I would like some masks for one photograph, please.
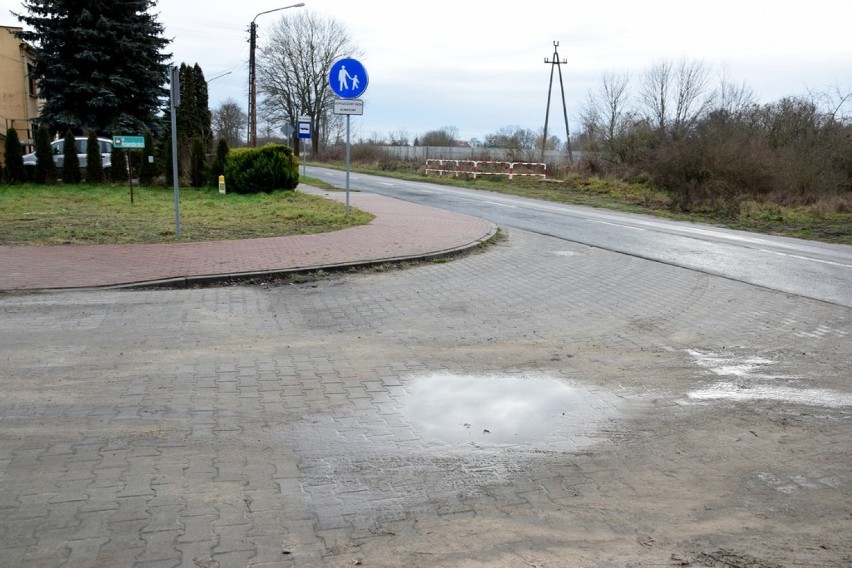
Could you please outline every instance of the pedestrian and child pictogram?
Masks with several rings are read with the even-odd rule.
[[[358,98],[367,89],[368,79],[367,73],[363,65],[358,61],[352,58],[345,58],[336,62],[331,68],[329,75],[329,84],[332,90],[338,97],[346,99]]]

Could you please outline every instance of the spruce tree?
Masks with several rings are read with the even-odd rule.
[[[80,170],[80,166],[75,136],[72,131],[68,129],[64,138],[63,155],[62,182],[68,184],[76,184],[81,181]]]
[[[40,96],[45,99],[41,119],[55,126],[83,128],[88,127],[104,133],[116,130],[141,131],[154,120],[162,99],[165,95],[166,63],[170,55],[163,52],[170,40],[163,38],[163,27],[151,12],[156,5],[156,0],[124,0],[120,2],[105,2],[101,0],[24,0],[22,4],[27,14],[12,13],[30,29],[19,33],[20,38],[34,46]]]
[[[46,124],[42,123],[37,130],[35,144],[36,163],[34,175],[34,181],[39,184],[54,183],[56,180],[56,169],[53,157],[53,150],[51,145],[50,132]]]
[[[86,153],[87,157],[86,174],[86,182],[92,184],[99,184],[104,182],[103,158],[97,134],[95,131],[90,131],[87,140]]]
[[[6,134],[4,157],[5,165],[5,181],[10,184],[20,183],[24,180],[23,151],[16,128],[8,128]]]

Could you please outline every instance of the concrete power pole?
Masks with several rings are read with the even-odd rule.
[[[548,126],[553,80],[553,68],[556,67],[559,73],[559,80],[561,93],[566,134],[566,142],[568,153],[569,163],[573,165],[573,156],[571,146],[569,128],[562,75],[560,64],[567,64],[567,59],[560,60],[558,53],[559,42],[553,41],[554,53],[552,61],[546,58],[544,62],[551,65],[550,82],[548,90],[547,106],[542,143],[541,156],[541,162],[545,162],[545,152],[547,141]]]
[[[250,41],[249,76],[249,100],[247,138],[247,146],[251,148],[255,148],[257,139],[257,122],[256,99],[256,64],[255,60],[256,42],[256,32],[257,26],[254,20],[250,23]]]

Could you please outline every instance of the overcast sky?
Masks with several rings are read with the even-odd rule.
[[[363,54],[359,59],[370,75],[363,116],[351,118],[356,135],[405,131],[412,137],[447,126],[456,128],[461,139],[481,138],[506,126],[515,125],[537,131],[543,127],[552,65],[543,62],[554,55],[553,41],[559,41],[559,57],[568,60],[561,68],[572,133],[576,130],[578,116],[588,91],[599,85],[603,72],[630,72],[636,77],[656,62],[683,58],[702,61],[713,70],[714,81],[724,71],[730,81],[748,84],[762,103],[837,87],[852,92],[852,1],[830,0],[788,3],[764,0],[718,0],[698,3],[681,0],[623,0],[597,1],[535,0],[520,2],[441,0],[418,2],[366,0],[304,0],[306,6],[260,16],[257,20],[260,46],[276,21],[304,9],[341,22]],[[226,2],[194,0],[159,0],[156,10],[172,44],[170,48],[176,63],[200,64],[208,80],[228,72],[208,85],[212,109],[230,97],[247,109],[248,25],[259,12],[290,5],[293,1],[253,0]],[[558,76],[555,69],[549,131],[565,139]],[[8,10],[21,10],[17,0],[0,0],[7,8],[0,23],[19,26]]]

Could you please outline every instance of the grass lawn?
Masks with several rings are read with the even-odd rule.
[[[113,244],[182,242],[240,239],[320,233],[366,224],[374,218],[371,214],[351,208],[349,217],[345,216],[345,206],[327,199],[294,191],[280,191],[269,194],[242,195],[234,194],[220,195],[217,189],[180,188],[181,238],[175,236],[174,196],[172,188],[152,187],[134,187],[131,204],[129,185],[49,185],[24,184],[11,186],[0,184],[0,245]],[[302,180],[315,185],[311,180]]]

